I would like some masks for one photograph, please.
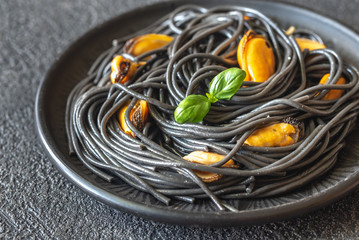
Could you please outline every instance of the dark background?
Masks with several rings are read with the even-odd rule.
[[[0,238],[31,239],[152,239],[227,239],[288,239],[313,238],[354,239],[359,237],[359,191],[354,192],[329,206],[301,217],[284,221],[255,226],[242,226],[230,228],[214,228],[175,226],[151,221],[118,211],[93,199],[72,184],[56,170],[45,153],[36,135],[34,116],[34,103],[36,92],[40,82],[53,62],[58,58],[68,45],[93,27],[117,15],[136,8],[159,2],[159,0],[134,0],[130,1],[118,0],[99,1],[95,0],[26,0],[3,0],[0,4]],[[285,2],[304,7],[337,20],[359,33],[359,0],[314,0],[286,0]]]

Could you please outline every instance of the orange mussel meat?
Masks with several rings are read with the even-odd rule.
[[[283,122],[275,124],[262,128],[256,130],[246,139],[245,144],[250,146],[263,147],[280,147],[287,146],[293,144],[297,142],[299,137],[299,131],[298,126]]]
[[[197,163],[205,165],[210,165],[218,162],[222,160],[225,156],[226,155],[221,155],[216,153],[200,151],[194,151],[187,155],[182,158],[186,160],[195,163]],[[208,172],[204,171],[194,170],[194,171],[198,177],[199,176],[204,182],[212,182],[220,179],[224,176],[223,175],[216,173]],[[236,165],[232,159],[231,159],[226,162],[226,163],[221,166],[224,167],[235,168],[239,166],[237,165]]]
[[[240,42],[237,51],[237,58],[239,65],[247,74],[245,81],[263,82],[267,80],[270,76],[274,74],[275,70],[275,58],[273,50],[268,40],[264,36],[256,34],[253,30],[250,30],[245,33]]]
[[[147,34],[135,37],[131,39],[126,42],[124,48],[124,52],[125,52],[134,56],[138,56],[149,51],[153,50],[158,49],[170,43],[173,39],[173,37],[162,34],[158,34],[150,33],[152,34]]]
[[[337,99],[341,97],[344,93],[344,90],[336,89],[332,89],[321,99],[324,100],[328,100]],[[326,84],[329,78],[330,74],[328,73],[324,75],[320,81],[320,84]],[[336,83],[337,85],[346,84],[346,82],[344,78],[342,77],[340,77]]]
[[[120,55],[113,57],[113,59],[111,65],[111,69],[112,71],[110,77],[111,81],[113,84],[118,83],[124,83],[131,79],[132,77],[140,66],[144,64],[144,62],[138,62],[140,63],[133,62],[128,59],[127,59]]]
[[[147,121],[148,115],[148,104],[146,101],[142,100],[138,100],[135,105],[132,109],[130,113],[130,120],[131,122],[135,127],[137,130],[142,131]],[[130,102],[127,102],[120,110],[118,116],[118,117],[122,131],[128,135],[133,136],[131,137],[136,137],[135,135],[130,129],[126,123],[125,118],[125,113],[128,107]]]
[[[296,38],[296,41],[302,52],[303,51],[306,49],[308,49],[310,51],[318,49],[323,49],[327,47],[323,44],[317,41],[305,38]]]

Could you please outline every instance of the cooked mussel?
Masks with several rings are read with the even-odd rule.
[[[293,144],[297,142],[300,136],[301,129],[302,127],[300,122],[293,118],[286,118],[282,122],[274,124],[255,130],[246,140],[244,144],[251,146],[262,147],[280,147],[287,146]]]
[[[245,81],[263,82],[267,80],[275,71],[275,58],[273,50],[270,43],[264,36],[257,34],[252,30],[248,30],[244,35],[240,41],[237,51],[237,58],[239,65],[247,74]]]
[[[329,92],[321,99],[324,100],[328,100],[337,99],[341,97],[344,93],[344,90],[336,89],[331,89],[333,90],[329,90]],[[328,73],[324,75],[320,81],[320,84],[326,84],[329,78],[330,74]],[[340,77],[336,83],[337,85],[346,84],[346,80],[342,77]]]
[[[299,37],[295,37],[295,39],[302,52],[306,49],[310,50],[309,51],[326,48],[326,46],[322,43],[318,41],[307,38]],[[296,29],[294,26],[290,26],[286,31],[286,35],[291,35],[295,34]]]
[[[318,49],[323,49],[327,47],[324,44],[317,41],[305,38],[295,38],[302,52],[303,51],[306,49],[308,49],[310,51]]]
[[[129,117],[131,122],[135,127],[137,130],[142,131],[147,121],[148,115],[148,104],[146,101],[142,100],[138,100],[135,105],[132,109]],[[136,137],[135,135],[130,129],[126,123],[125,118],[125,113],[128,107],[130,102],[128,101],[120,110],[118,116],[120,124],[122,131],[131,136]]]
[[[132,77],[140,66],[144,64],[144,62],[134,62],[120,55],[118,55],[113,58],[111,65],[111,69],[112,71],[110,77],[111,81],[113,84],[118,83],[124,83],[131,79]]]
[[[151,33],[149,34],[141,35],[128,40],[125,44],[123,49],[125,53],[131,54],[133,56],[138,56],[149,51],[157,49],[162,47],[170,43],[173,39],[173,37],[167,35],[161,34],[155,34]]]
[[[222,160],[225,156],[226,155],[221,155],[216,153],[200,151],[194,151],[187,155],[182,158],[184,159],[191,162],[206,165],[210,165],[218,162]],[[203,171],[195,170],[193,171],[205,182],[212,182],[220,179],[223,177],[221,174]],[[226,162],[226,163],[222,165],[222,167],[233,168],[234,168],[238,167],[232,159],[231,159]]]

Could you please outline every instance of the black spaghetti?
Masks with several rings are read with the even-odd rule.
[[[210,198],[220,210],[237,210],[220,200],[265,197],[283,193],[299,187],[324,174],[333,167],[345,142],[345,138],[355,126],[359,103],[358,71],[352,66],[345,63],[337,53],[325,47],[320,37],[311,31],[291,28],[286,33],[271,20],[256,10],[237,6],[219,7],[208,9],[190,4],[177,9],[150,26],[124,38],[113,41],[113,46],[101,54],[93,64],[86,77],[74,88],[68,98],[66,112],[66,124],[70,153],[76,155],[91,171],[108,181],[118,178],[137,189],[148,193],[166,204],[172,199],[192,202],[198,199]],[[248,74],[242,85],[229,100],[217,99],[211,103],[208,113],[202,121],[181,123],[175,121],[174,112],[182,100],[191,95],[206,95],[213,78],[231,68],[242,68]]]

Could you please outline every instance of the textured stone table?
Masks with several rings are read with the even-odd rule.
[[[70,43],[90,29],[114,16],[143,5],[148,5],[159,1],[131,0],[110,0],[106,1],[86,0],[73,1],[69,0],[58,1],[52,0],[2,0],[0,6],[0,239],[113,239],[166,239],[170,238],[183,239],[197,238],[202,239],[260,239],[317,238],[354,239],[359,237],[359,191],[354,192],[327,207],[303,216],[285,221],[256,226],[243,226],[231,228],[213,228],[174,226],[148,220],[118,211],[93,199],[71,183],[56,170],[45,154],[36,135],[34,119],[34,101],[38,85],[53,62],[57,59]],[[286,0],[286,2],[306,7],[320,13],[338,20],[359,33],[359,16],[357,12],[359,5],[359,0],[338,1],[334,0]]]

